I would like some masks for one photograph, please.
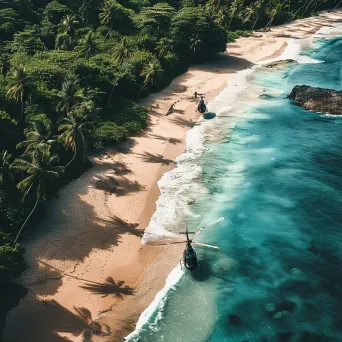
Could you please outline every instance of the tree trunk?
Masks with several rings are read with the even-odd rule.
[[[18,232],[16,237],[14,241],[14,245],[17,244],[20,239],[21,235],[26,224],[31,217],[34,212],[36,209],[39,202],[39,199],[38,196],[35,204],[33,208],[28,216],[22,225],[19,231]]]
[[[107,108],[111,107],[110,106],[111,99],[115,88],[115,84],[113,82],[113,87],[111,91],[110,96],[109,96],[107,104]]]
[[[137,98],[138,100],[139,96],[144,89],[146,85],[145,83],[139,92],[137,96]]]
[[[257,22],[259,19],[259,17],[257,17],[252,27],[252,29],[253,31],[255,27]]]
[[[112,24],[113,26],[112,22],[111,25],[105,37],[105,41],[106,40],[112,29]]]
[[[77,154],[77,148],[75,145],[75,150],[73,158],[71,159],[65,167],[65,168],[69,167],[70,163],[71,165],[72,163],[75,159]]]
[[[84,160],[86,156],[87,148],[87,144],[86,146],[87,142],[85,141],[84,151],[83,152],[82,158],[82,162],[81,166],[82,164],[82,168],[83,170]]]
[[[272,16],[272,17],[268,23],[267,24],[265,28],[267,29],[268,27],[269,31],[272,24],[275,17],[276,16]]]
[[[24,120],[24,102],[22,99],[21,104],[21,117],[20,115],[21,119],[21,122],[25,121]]]
[[[342,2],[342,0],[334,7],[334,10],[339,7]]]

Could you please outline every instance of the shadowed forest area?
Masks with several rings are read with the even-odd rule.
[[[226,51],[226,43],[233,41],[240,36],[249,36],[254,29],[268,29],[272,26],[315,14],[319,10],[337,8],[342,2],[338,0],[188,0],[57,0],[6,0],[0,3],[0,239],[0,314],[2,327],[6,312],[16,300],[8,302],[7,294],[10,281],[25,269],[24,252],[18,243],[28,223],[41,215],[46,201],[58,196],[58,189],[92,166],[87,157],[88,150],[99,150],[107,145],[124,141],[123,152],[128,151],[134,142],[130,137],[138,134],[147,127],[147,116],[149,109],[137,104],[138,99],[162,89],[176,77],[185,72],[190,65],[210,60],[218,54]],[[131,183],[123,176],[130,172],[125,165],[119,165],[113,176],[98,180],[97,187],[121,196],[128,192],[144,190],[139,183]],[[139,157],[147,163],[161,163],[169,166],[173,161],[144,151]],[[182,118],[176,118],[171,122],[190,128],[196,123]],[[113,224],[119,232],[124,223],[115,218]],[[124,228],[137,235],[141,234],[133,225]],[[180,143],[178,139],[170,137],[166,140],[173,144]],[[155,134],[154,139],[165,139]],[[18,291],[20,297],[23,291]]]

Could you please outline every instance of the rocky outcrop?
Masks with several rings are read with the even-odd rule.
[[[301,106],[309,110],[321,113],[327,114],[338,115],[342,115],[342,91],[338,91],[330,89],[319,88],[303,85],[301,86],[295,86],[292,91],[288,96],[290,98],[294,100],[296,104]]]
[[[270,63],[264,66],[267,68],[275,68],[279,66],[283,66],[288,64],[291,63],[296,62],[295,60],[291,59],[283,59],[285,60],[281,60]]]
[[[241,323],[241,319],[238,315],[232,314],[228,317],[230,323],[234,325],[240,325]]]

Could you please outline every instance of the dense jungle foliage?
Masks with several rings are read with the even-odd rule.
[[[82,172],[87,166],[86,152],[90,149],[99,149],[106,144],[115,143],[140,132],[146,125],[147,110],[135,102],[138,98],[161,89],[186,70],[191,63],[199,63],[214,57],[217,53],[225,51],[227,41],[256,28],[263,28],[313,14],[319,10],[338,6],[341,1],[323,0],[166,0],[160,2],[155,0],[0,0],[0,136],[0,285],[24,270],[23,252],[18,243],[22,230],[33,213],[41,211],[45,201],[57,195],[60,186]]]

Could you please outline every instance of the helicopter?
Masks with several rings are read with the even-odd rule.
[[[207,107],[204,101],[203,95],[200,95],[200,101],[197,108],[197,111],[203,114],[204,113],[207,111]]]
[[[185,234],[187,239],[185,241],[171,242],[171,244],[187,243],[184,250],[182,259],[180,261],[180,265],[183,270],[184,267],[190,271],[193,271],[197,269],[199,265],[199,260],[194,249],[193,250],[192,244],[195,245],[207,247],[216,249],[220,249],[219,247],[192,241],[202,232],[205,227],[202,227],[197,233],[193,232],[189,232],[187,228],[185,232],[180,232],[180,234]],[[189,234],[194,234],[195,234],[191,240],[190,238],[189,238]]]

